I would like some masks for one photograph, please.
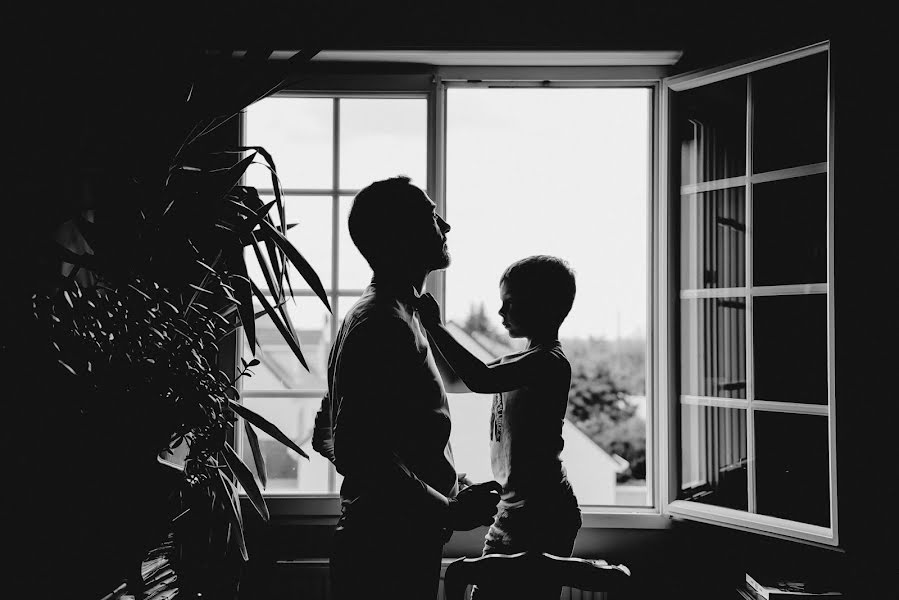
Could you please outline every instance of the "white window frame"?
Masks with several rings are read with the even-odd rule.
[[[572,57],[553,57],[551,53],[540,53],[544,60],[535,60],[535,65],[496,65],[483,53],[469,53],[469,66],[456,54],[442,66],[423,67],[416,75],[393,72],[378,73],[368,70],[362,75],[326,75],[309,77],[284,93],[305,96],[374,97],[428,97],[427,121],[427,191],[441,215],[446,212],[446,89],[459,86],[538,87],[642,87],[651,91],[647,216],[647,352],[646,359],[647,433],[647,484],[650,507],[582,506],[583,526],[589,528],[660,529],[670,527],[671,519],[663,513],[666,475],[660,466],[668,463],[661,412],[661,349],[666,341],[661,329],[659,300],[666,278],[662,277],[658,239],[661,228],[660,177],[661,85],[667,67],[679,58],[678,52],[647,53],[636,60],[633,53],[615,63],[614,53],[586,53],[606,56],[606,60],[623,66],[608,66],[595,56],[588,61],[594,65],[562,66]],[[272,516],[304,517],[332,524],[339,514],[339,497],[334,494],[281,493],[265,495]],[[444,305],[445,273],[441,271],[428,276],[427,287]],[[289,397],[316,397],[316,392],[285,392]],[[240,339],[235,352],[242,348]]]
[[[753,287],[749,278],[744,288],[698,290],[682,293],[675,288],[677,264],[670,260],[676,253],[677,239],[672,239],[672,221],[679,217],[671,214],[671,198],[684,190],[670,190],[669,165],[669,118],[670,94],[743,75],[830,50],[830,42],[822,42],[780,54],[697,71],[664,79],[661,92],[662,133],[659,180],[660,184],[659,241],[658,268],[668,278],[658,290],[660,349],[666,349],[666,360],[659,360],[659,381],[667,382],[658,389],[659,425],[667,444],[663,454],[667,455],[667,468],[661,470],[659,485],[663,494],[663,514],[828,547],[839,545],[837,498],[835,389],[834,382],[834,342],[833,179],[833,95],[832,78],[829,72],[827,107],[828,121],[826,162],[819,164],[754,175],[751,170],[751,153],[747,153],[747,174],[725,183],[746,185],[747,231],[751,231],[751,184],[789,178],[804,174],[827,173],[827,283],[821,284]],[[679,350],[674,332],[677,315],[674,311],[677,297],[695,297],[744,296],[747,301],[747,338],[752,342],[752,298],[760,296],[798,294],[826,293],[828,322],[827,343],[828,405],[803,405],[755,401],[756,406],[787,412],[824,415],[828,417],[831,527],[822,527],[764,515],[677,499],[680,451],[677,412],[680,406],[678,391],[674,386]],[[748,409],[747,427],[752,429],[752,390],[748,389],[747,400],[727,400],[698,397],[690,399],[693,404],[744,407]],[[686,186],[701,191],[716,188],[715,183]],[[747,451],[750,458],[755,454],[752,447],[754,437],[750,432]],[[747,261],[751,261],[751,235],[746,246]],[[747,355],[747,373],[751,373],[752,357],[750,351]],[[752,499],[753,476],[750,472],[748,484]],[[747,120],[747,135],[751,134],[751,121]]]

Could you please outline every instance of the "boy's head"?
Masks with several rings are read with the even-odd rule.
[[[575,276],[573,271],[566,261],[557,257],[545,255],[536,255],[519,260],[508,267],[502,275],[500,281],[502,304],[499,314],[503,319],[503,323],[512,337],[528,337],[556,331],[570,312],[576,292]]]

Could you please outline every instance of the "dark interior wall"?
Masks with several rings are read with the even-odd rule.
[[[256,7],[251,11],[206,3],[190,8],[155,5],[152,10],[129,7],[110,9],[22,8],[12,15],[14,50],[9,56],[13,107],[8,122],[17,159],[12,165],[12,205],[29,228],[11,227],[12,237],[49,235],[59,217],[91,200],[83,191],[86,173],[129,160],[132,148],[151,140],[159,105],[175,101],[184,91],[179,85],[193,47],[240,48],[250,43],[281,49],[304,47],[312,41],[331,48],[684,49],[684,57],[677,70],[686,70],[832,38],[835,93],[836,366],[840,532],[844,553],[686,522],[662,532],[620,530],[583,532],[579,546],[645,567],[657,585],[699,589],[710,578],[726,585],[751,560],[797,561],[846,572],[856,586],[869,582],[872,593],[894,573],[890,551],[881,550],[879,542],[896,543],[894,484],[896,403],[890,381],[894,342],[893,297],[885,292],[895,258],[893,222],[887,218],[896,192],[888,176],[895,168],[895,79],[886,64],[886,17],[860,8],[837,14],[818,2],[789,3],[653,2],[558,2],[547,4],[455,2],[451,5],[412,1],[383,3],[343,2],[298,3]],[[330,525],[295,522],[253,529],[258,556],[322,556],[329,544]],[[25,252],[13,266],[25,276],[38,264]],[[27,398],[28,391],[13,384],[14,397]]]

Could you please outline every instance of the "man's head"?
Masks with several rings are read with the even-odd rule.
[[[410,178],[402,175],[370,184],[355,196],[348,218],[349,232],[353,242],[375,272],[427,272],[446,268],[451,261],[446,244],[446,234],[451,228],[435,211],[435,205],[424,191],[410,183]]]
[[[499,314],[512,337],[530,337],[537,336],[557,330],[568,314],[572,306],[576,291],[574,272],[564,259],[546,255],[536,255],[519,260],[508,267],[502,275],[500,281],[500,289],[502,304]]]

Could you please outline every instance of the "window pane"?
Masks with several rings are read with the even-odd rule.
[[[241,403],[278,426],[281,431],[308,454],[308,461],[261,430],[255,429],[264,458],[268,480],[265,492],[288,492],[327,493],[331,491],[329,484],[329,461],[313,450],[311,444],[315,417],[320,405],[320,398],[257,398],[244,398]],[[239,430],[241,447],[241,458],[255,475],[256,471],[254,459],[242,425]]]
[[[827,283],[827,177],[825,173],[812,176],[755,184],[753,190],[753,286],[803,283]]]
[[[256,319],[256,333],[258,344],[255,357],[260,360],[260,364],[251,368],[253,375],[242,379],[243,390],[323,390],[327,388],[327,357],[331,341],[330,314],[317,297],[297,297],[293,300],[288,299],[285,307],[300,341],[300,348],[310,370],[304,368],[267,314]],[[248,362],[252,357],[245,335],[244,337],[242,355]],[[254,310],[258,312],[263,308],[254,301]]]
[[[746,398],[746,359],[745,355],[746,315],[744,298],[733,297],[729,298],[687,299],[681,301],[681,371],[680,394],[685,395],[708,396],[728,398]]]
[[[678,498],[712,505],[747,511],[747,434],[746,411],[742,409],[690,405],[684,404],[681,408],[681,484]]]
[[[348,223],[349,212],[352,205],[353,197],[340,197],[339,263],[338,284],[339,289],[363,289],[368,286],[372,277],[372,270],[353,242],[349,234]]]
[[[827,53],[821,53],[812,56],[766,69],[754,75],[752,79],[754,120],[753,127],[753,171],[757,173],[826,161],[827,152]]]
[[[330,189],[333,184],[332,168],[333,160],[332,140],[333,136],[332,110],[333,100],[329,98],[305,98],[271,97],[259,101],[246,109],[246,145],[262,146],[270,153],[275,164],[283,188]],[[246,172],[247,185],[260,188],[272,188],[270,172],[265,166],[253,165]],[[256,162],[265,162],[259,156]]]
[[[330,197],[287,197],[284,201],[286,224],[297,224],[287,231],[287,238],[299,251],[319,276],[324,287],[328,290],[331,280],[331,229],[332,213]],[[269,290],[254,250],[251,246],[247,246],[244,252],[249,277],[263,291]],[[311,288],[288,259],[290,283],[294,290],[307,290]],[[265,243],[260,243],[260,249],[266,261],[270,263]],[[274,207],[269,214],[276,223],[280,217]],[[262,202],[269,202],[273,197],[264,197]]]
[[[530,255],[548,254],[566,258],[577,274],[577,298],[558,334],[574,370],[569,412],[563,426],[563,462],[581,504],[646,505],[645,417],[647,230],[650,92],[645,89],[491,89],[455,88],[447,91],[447,218],[452,228],[447,237],[452,263],[446,272],[446,319],[461,332],[457,337],[486,353],[490,359],[521,349],[524,339],[509,339],[498,318],[500,274],[513,262]],[[489,465],[487,426],[478,420],[472,426],[485,433],[475,447],[481,458],[469,457],[472,464]],[[454,432],[461,426],[454,412]]]
[[[746,115],[746,77],[739,77],[674,94],[673,98],[676,114],[675,122],[677,130],[674,139],[680,142],[680,185],[686,185],[745,175]]]
[[[360,296],[339,296],[337,302],[336,313],[338,317],[338,328],[342,323],[344,318],[352,306],[359,300]]]
[[[340,189],[360,189],[374,181],[402,174],[411,177],[414,183],[423,189],[427,187],[426,167],[427,163],[426,133],[427,119],[427,99],[390,99],[356,98],[358,99],[340,99]]]
[[[758,297],[753,298],[754,366],[755,398],[761,400],[772,400],[818,404],[828,404],[827,369],[827,315],[826,294]]]
[[[829,487],[828,419],[824,416],[755,411],[756,463],[756,483],[757,513],[828,527],[830,523]]]
[[[740,187],[681,196],[681,289],[741,287],[745,285],[745,187]]]

